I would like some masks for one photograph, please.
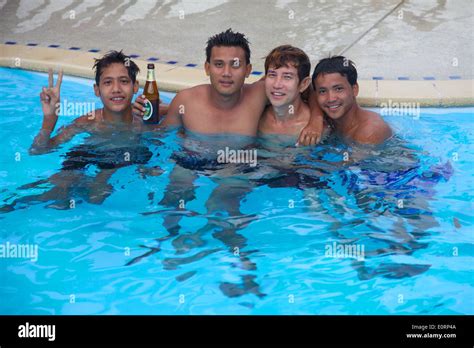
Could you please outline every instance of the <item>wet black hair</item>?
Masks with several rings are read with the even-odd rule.
[[[132,61],[130,57],[125,55],[122,51],[111,50],[100,59],[96,59],[92,69],[95,69],[95,81],[98,86],[100,81],[100,76],[103,70],[109,66],[114,63],[118,63],[122,64],[126,67],[129,76],[133,83],[135,83],[137,75],[140,70],[138,66]]]
[[[240,47],[244,50],[246,59],[246,64],[250,64],[250,53],[249,42],[244,34],[237,32],[233,32],[231,27],[224,32],[222,32],[213,36],[208,39],[206,49],[206,62],[210,63],[211,51],[214,46],[220,46],[231,47],[233,46]]]
[[[346,77],[350,85],[353,86],[357,83],[357,71],[354,62],[342,56],[335,56],[321,59],[318,63],[315,68],[312,76],[312,80],[313,88],[316,89],[315,85],[315,81],[318,75],[321,74],[339,73],[345,77]]]

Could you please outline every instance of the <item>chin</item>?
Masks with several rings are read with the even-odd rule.
[[[283,106],[288,104],[288,102],[284,100],[274,100],[269,98],[270,102],[271,102],[272,106],[279,107]]]
[[[113,105],[113,106],[108,107],[109,110],[116,113],[124,112],[127,108],[126,106],[117,106]]]
[[[326,110],[326,114],[330,119],[335,120],[336,120],[342,117],[343,113],[339,114],[332,114],[327,111]]]
[[[231,96],[237,92],[235,91],[224,90],[222,91],[223,90],[219,91],[220,94],[224,96]]]

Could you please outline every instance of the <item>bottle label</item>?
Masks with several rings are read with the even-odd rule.
[[[143,116],[143,120],[146,121],[150,119],[152,117],[153,113],[153,107],[152,103],[148,100],[147,100],[144,106],[145,107],[145,111]]]

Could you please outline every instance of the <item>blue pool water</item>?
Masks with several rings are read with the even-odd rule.
[[[38,94],[47,81],[45,74],[0,68],[0,136],[3,150],[0,159],[0,245],[29,245],[38,247],[38,260],[2,255],[0,261],[0,314],[474,314],[473,241],[473,108],[422,109],[419,119],[408,116],[384,116],[398,134],[385,147],[376,149],[348,147],[333,139],[313,148],[296,148],[264,141],[252,145],[258,152],[258,165],[216,164],[211,155],[228,146],[241,146],[251,140],[237,137],[192,135],[183,139],[173,131],[149,133],[133,136],[120,132],[109,138],[96,139],[82,134],[55,151],[37,156],[28,155],[28,150],[41,124],[41,111]],[[107,172],[97,163],[89,163],[75,170],[64,170],[64,163],[80,151],[88,151],[108,162],[121,155],[114,152],[118,147],[143,160]],[[63,83],[61,98],[72,102],[100,102],[93,94],[91,81],[67,77]],[[73,117],[62,116],[57,127],[69,123]],[[162,93],[162,98],[168,102],[171,95]]]

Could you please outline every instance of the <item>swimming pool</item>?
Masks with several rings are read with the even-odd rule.
[[[384,116],[399,135],[384,148],[373,150],[351,148],[332,140],[313,148],[297,148],[264,142],[252,146],[258,150],[258,164],[254,167],[242,164],[218,165],[210,159],[217,149],[244,144],[251,140],[237,137],[221,136],[180,138],[174,131],[150,133],[128,138],[126,134],[116,134],[113,139],[99,139],[97,155],[114,162],[114,146],[130,149],[129,153],[143,155],[143,160],[120,166],[104,179],[100,179],[100,164],[90,164],[72,171],[64,170],[64,162],[91,140],[85,135],[78,136],[65,146],[47,154],[30,156],[28,149],[41,124],[41,111],[38,94],[48,77],[44,74],[0,68],[1,125],[0,132],[3,146],[0,175],[0,206],[9,207],[0,213],[1,244],[38,246],[37,260],[4,255],[0,259],[0,314],[474,314],[473,291],[473,241],[472,192],[474,173],[472,108],[442,109],[421,109],[420,116]],[[93,93],[91,81],[67,77],[63,83],[61,98],[72,103],[100,103]],[[59,176],[68,183],[62,187],[46,179]],[[58,122],[58,128],[72,119],[64,115]],[[357,154],[361,159],[355,163],[344,160]],[[173,204],[163,204],[166,191]],[[162,98],[168,102],[171,95],[162,93]],[[23,199],[35,195],[43,199]]]

